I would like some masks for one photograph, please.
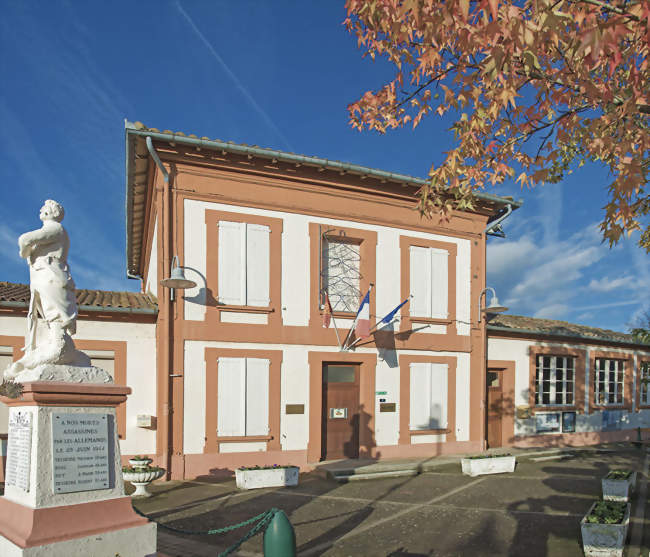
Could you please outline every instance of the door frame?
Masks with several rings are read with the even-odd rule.
[[[368,354],[333,352],[309,352],[308,356],[309,372],[309,437],[307,447],[307,461],[311,463],[319,462],[322,454],[322,377],[323,363],[359,364],[359,407],[369,414],[368,427],[359,430],[359,458],[371,458],[375,456],[375,449],[376,445],[374,436],[375,418],[375,375],[377,359],[377,354]]]
[[[351,383],[331,383],[334,385],[352,385],[352,390],[355,396],[353,404],[356,405],[357,412],[356,429],[354,420],[352,420],[352,440],[356,442],[356,446],[353,451],[356,455],[355,457],[342,455],[340,456],[328,455],[328,444],[327,440],[328,434],[328,429],[330,424],[327,406],[322,407],[321,430],[322,449],[321,460],[335,459],[350,458],[358,458],[359,450],[360,414],[358,411],[360,404],[360,388],[361,370],[359,364],[346,362],[345,365],[354,368],[355,381]],[[323,405],[328,400],[329,392],[329,382],[324,380],[325,370],[330,366],[340,366],[342,362],[331,362],[330,361],[322,363],[322,379],[323,397],[322,395]]]
[[[491,370],[501,372],[500,376],[502,388],[502,399],[504,406],[504,411],[501,418],[501,447],[512,446],[514,442],[514,428],[515,406],[514,390],[515,386],[515,362],[503,360],[488,360],[485,373],[487,379],[487,372]],[[485,418],[485,442],[487,445],[488,417],[487,390],[487,380],[485,385],[485,402],[484,406]]]

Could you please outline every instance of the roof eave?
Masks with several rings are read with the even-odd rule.
[[[574,338],[589,342],[612,343],[626,345],[644,349],[650,352],[650,345],[638,342],[619,339],[600,337],[592,337],[568,332],[558,333],[521,328],[506,327],[487,324],[488,331],[506,332],[539,337]]]

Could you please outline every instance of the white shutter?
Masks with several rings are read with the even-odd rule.
[[[431,317],[431,267],[430,256],[427,248],[415,246],[410,246],[410,294],[413,296],[409,303],[410,315],[416,317]]]
[[[448,367],[446,364],[430,363],[431,377],[431,389],[430,425],[431,429],[443,429],[447,427],[447,400],[448,378]]]
[[[218,359],[218,396],[217,407],[218,413],[217,436],[245,436],[245,393],[246,385],[245,358],[223,358]]]
[[[269,295],[270,269],[270,228],[266,226],[251,224],[247,224],[246,239],[247,246],[246,261],[247,270],[246,275],[246,305],[266,307],[270,304]]]
[[[430,400],[431,392],[431,386],[430,382],[431,378],[430,368],[430,364],[426,363],[410,363],[410,430],[430,429],[430,410],[431,404]]]
[[[269,360],[265,359],[251,358],[246,358],[246,435],[267,435],[269,431]]]
[[[431,259],[431,274],[432,306],[431,317],[447,319],[448,315],[448,266],[449,252],[445,250],[430,249]]]
[[[246,228],[244,223],[225,221],[219,221],[218,262],[218,301],[223,304],[236,305],[245,305],[246,295]]]

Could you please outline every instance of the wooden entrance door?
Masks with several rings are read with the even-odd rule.
[[[487,442],[489,448],[502,447],[502,429],[503,407],[503,370],[487,370]]]
[[[354,364],[323,364],[323,377],[322,452],[321,456],[324,460],[340,458],[358,458],[359,450],[359,366]]]

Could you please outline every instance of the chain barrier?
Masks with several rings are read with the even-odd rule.
[[[206,530],[190,530],[173,527],[155,520],[143,513],[133,506],[134,511],[139,515],[155,523],[160,527],[171,532],[192,535],[210,535],[225,534],[256,522],[258,523],[236,542],[218,555],[218,557],[225,557],[238,549],[241,545],[267,527],[277,512],[281,512],[274,507],[247,520],[234,525],[227,526],[222,528]]]

